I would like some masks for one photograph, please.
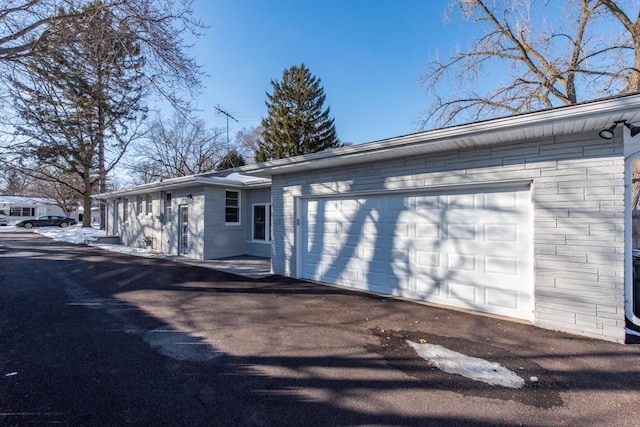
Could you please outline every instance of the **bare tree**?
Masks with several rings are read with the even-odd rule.
[[[82,181],[77,174],[65,174],[53,181],[39,181],[37,186],[34,187],[30,194],[36,196],[53,199],[60,208],[67,214],[81,206],[83,201],[77,189],[82,189]],[[91,205],[84,205],[84,212],[90,215]]]
[[[262,126],[258,125],[258,126],[244,128],[237,132],[236,137],[236,151],[246,160],[253,160],[258,150],[259,150],[262,139],[262,134],[264,130]]]
[[[558,2],[527,0],[500,1],[494,0],[456,0],[448,14],[449,17],[460,16],[482,30],[482,35],[473,41],[469,49],[458,51],[446,60],[435,59],[429,65],[422,81],[434,99],[420,125],[423,129],[430,125],[445,125],[573,104],[583,100],[640,90],[640,24],[628,16],[638,16],[638,7],[611,0],[570,0],[562,6],[566,10],[559,10]],[[572,18],[556,19],[560,16]]]
[[[64,23],[79,20],[83,14],[107,11],[119,22],[133,33],[145,59],[145,73],[149,86],[176,105],[184,105],[178,93],[183,92],[192,94],[199,89],[201,73],[193,58],[187,55],[188,46],[183,38],[188,34],[197,36],[203,25],[192,16],[192,0],[102,0],[97,8],[85,9],[90,0],[3,0],[0,10],[0,67],[2,72],[15,72],[15,67],[21,67],[25,58],[31,57],[39,45],[56,43],[63,44],[74,42],[73,35],[66,34],[64,38],[57,34],[57,28],[64,28]],[[111,34],[111,38],[119,36]]]
[[[36,189],[33,178],[21,172],[20,169],[13,166],[7,163],[0,166],[0,194],[7,195],[27,195],[32,193],[32,189]]]
[[[226,152],[225,130],[221,129],[208,130],[203,120],[176,113],[170,122],[166,123],[160,116],[151,125],[148,136],[145,140],[134,148],[133,160],[129,161],[128,168],[134,177],[137,183],[146,183],[169,178],[185,176],[213,171],[221,158]]]

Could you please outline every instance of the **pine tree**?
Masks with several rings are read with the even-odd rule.
[[[235,148],[223,156],[219,161],[215,169],[216,171],[220,171],[246,165],[245,159],[241,156]]]
[[[274,90],[272,94],[267,93],[267,102],[268,116],[262,120],[263,134],[262,140],[255,155],[255,161],[261,162],[317,152],[330,148],[337,147],[341,145],[337,137],[333,119],[329,117],[330,108],[322,109],[326,96],[318,78],[312,75],[304,64],[284,70],[281,82],[270,81]]]

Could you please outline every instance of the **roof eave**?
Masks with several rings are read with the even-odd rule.
[[[174,178],[153,183],[145,184],[121,190],[93,195],[92,197],[98,199],[106,199],[132,195],[146,194],[155,191],[165,191],[201,185],[212,185],[220,187],[239,189],[262,188],[270,187],[270,181],[266,179],[257,180],[252,182],[243,182],[214,177],[207,177],[196,175]]]
[[[589,122],[590,126],[581,130],[582,132],[600,129],[605,125],[599,125],[597,118],[604,117],[605,123],[612,116],[618,120],[625,119],[625,113],[637,115],[640,108],[640,95],[634,94],[625,96],[588,102],[569,106],[488,120],[433,130],[351,146],[341,147],[325,151],[241,167],[243,174],[266,177],[298,171],[326,168],[369,161],[382,152],[388,153],[393,150],[397,158],[410,154],[439,152],[467,147],[502,144],[500,135],[522,129],[523,141],[525,134],[543,134],[547,128],[555,128],[558,123],[581,122]],[[492,142],[480,142],[478,137],[490,137],[495,136]],[[568,132],[555,131],[553,136]],[[421,146],[422,150],[417,150],[416,146]],[[409,152],[408,147],[412,147],[413,151]],[[535,132],[523,132],[528,129]]]

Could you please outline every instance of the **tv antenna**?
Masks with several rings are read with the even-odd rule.
[[[230,114],[222,109],[219,105],[212,107],[220,114],[222,114],[226,116],[226,132],[227,146],[227,150],[228,152],[230,148],[229,131],[229,120],[230,118],[235,121],[238,122],[238,120]]]

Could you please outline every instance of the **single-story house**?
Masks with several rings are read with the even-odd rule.
[[[270,257],[271,243],[270,229],[266,228],[266,221],[270,214],[270,179],[246,176],[238,173],[227,173],[214,172],[204,174],[168,179],[155,183],[146,184],[102,195],[106,200],[106,235],[118,236],[123,245],[147,248],[154,251],[198,259],[216,259],[244,255]]]
[[[109,232],[120,236],[124,244],[143,244],[165,252],[206,259],[245,254],[270,256],[273,274],[344,286],[517,319],[542,327],[624,343],[627,326],[640,326],[638,290],[634,283],[631,210],[631,162],[640,156],[640,130],[633,125],[640,122],[640,93],[440,129],[237,168],[227,176],[202,175],[171,180],[104,195],[110,214]]]
[[[0,213],[8,216],[11,222],[47,215],[60,215],[64,217],[65,213],[55,200],[41,197],[15,196],[10,196],[0,195]]]

